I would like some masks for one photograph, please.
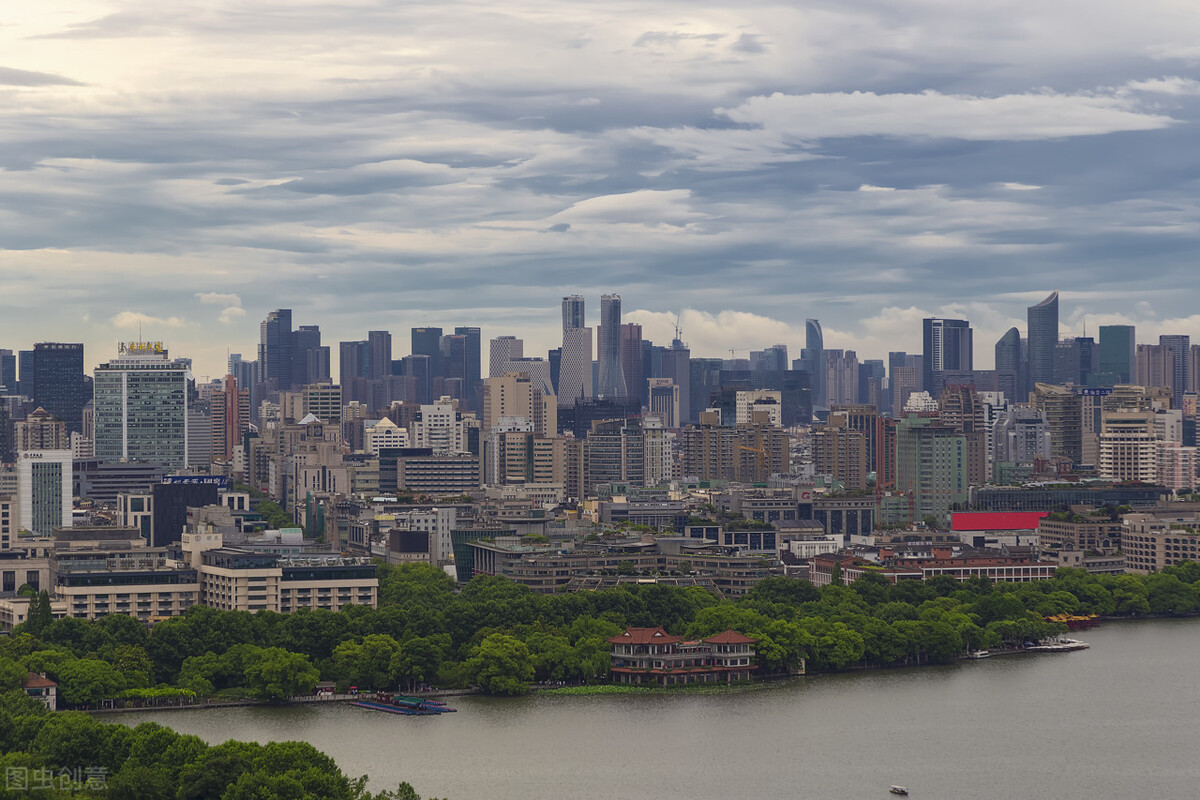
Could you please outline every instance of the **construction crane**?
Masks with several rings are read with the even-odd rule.
[[[759,447],[752,447],[739,445],[739,450],[753,452],[757,454],[757,468],[755,477],[762,476],[762,481],[766,482],[767,477],[766,468],[766,451],[762,444],[760,435]]]

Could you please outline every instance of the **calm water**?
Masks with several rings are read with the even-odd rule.
[[[208,741],[304,739],[334,757],[349,775],[369,774],[373,789],[391,788],[406,779],[422,794],[461,800],[622,799],[739,800],[743,798],[884,798],[891,783],[906,785],[913,799],[1034,798],[1200,798],[1200,620],[1112,623],[1080,635],[1093,646],[1087,651],[990,659],[942,667],[805,678],[730,695],[456,698],[458,713],[436,717],[400,717],[341,705],[277,708],[258,707],[107,715],[104,719],[131,724],[154,720]]]

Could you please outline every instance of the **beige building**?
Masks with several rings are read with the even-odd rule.
[[[64,422],[57,419],[40,407],[27,416],[25,420],[14,422],[14,451],[71,450],[71,440],[66,431]]]
[[[168,556],[167,549],[149,547],[138,529],[118,526],[94,527],[78,527],[56,530],[48,567],[53,581],[52,595],[66,604],[67,613],[72,617],[94,619],[110,614],[126,614],[142,620],[178,615],[197,602],[199,584],[196,570]]]
[[[1200,561],[1200,513],[1193,509],[1172,513],[1166,509],[1152,512],[1127,514],[1123,516],[1124,528],[1122,546],[1125,555],[1126,571],[1141,574],[1156,572],[1184,561]]]
[[[243,548],[223,546],[223,536],[208,525],[195,532],[184,532],[182,546],[187,562],[195,568],[199,576],[199,598],[204,605],[224,610],[291,612],[306,607],[337,611],[349,605],[378,606],[378,581],[375,567],[368,558],[317,555],[309,556],[284,556]]]
[[[505,417],[525,419],[531,426],[533,431],[543,436],[554,436],[557,432],[557,402],[554,396],[544,393],[539,381],[532,379],[528,374],[511,372],[502,376],[486,379],[483,383],[482,406],[482,427],[485,436]]]
[[[1154,484],[1158,477],[1158,442],[1155,435],[1155,414],[1151,412],[1104,412],[1100,436],[1100,457],[1098,466],[1100,477],[1111,481],[1137,481]]]

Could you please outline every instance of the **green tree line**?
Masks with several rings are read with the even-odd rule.
[[[338,613],[308,609],[291,614],[227,612],[197,606],[150,629],[132,618],[114,614],[94,622],[75,619],[30,621],[0,642],[0,669],[41,671],[58,682],[65,706],[89,706],[107,698],[136,697],[138,691],[175,687],[206,696],[234,693],[270,701],[311,692],[319,679],[365,690],[413,690],[424,683],[448,687],[477,686],[491,694],[521,694],[535,681],[600,682],[608,679],[609,639],[628,626],[662,626],[675,635],[704,638],[730,627],[757,639],[759,665],[765,672],[782,672],[806,660],[810,672],[947,661],[970,649],[1018,646],[1065,630],[1043,618],[1057,613],[1114,615],[1193,614],[1200,608],[1200,564],[1187,563],[1150,575],[1095,576],[1064,568],[1050,580],[1014,584],[943,577],[894,585],[872,574],[849,584],[817,588],[802,579],[770,578],[736,601],[721,600],[703,589],[645,585],[549,595],[537,594],[504,578],[478,577],[459,590],[441,570],[422,564],[380,568],[380,608],[350,607]]]

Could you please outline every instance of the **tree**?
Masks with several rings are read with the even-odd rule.
[[[113,699],[125,686],[124,678],[110,663],[96,659],[77,659],[63,665],[59,670],[58,683],[58,695],[65,704],[73,706],[86,705],[93,705],[104,699]]]
[[[25,626],[28,632],[39,637],[53,622],[53,615],[50,597],[46,590],[42,590],[37,596],[36,600],[31,601]]]
[[[470,680],[488,694],[511,695],[521,695],[527,693],[534,676],[534,668],[528,649],[524,643],[511,636],[497,633],[488,636],[474,649],[465,666]]]
[[[0,657],[0,693],[15,689],[21,689],[29,673],[21,664],[7,657]]]
[[[393,660],[400,652],[400,646],[393,637],[383,634],[366,635],[361,642],[346,641],[340,644],[335,648],[333,657],[335,666],[342,678],[361,688],[384,689],[393,687],[397,681],[393,668]]]
[[[830,579],[830,585],[835,586],[844,586],[843,570],[840,563],[835,562],[831,570]]]
[[[320,677],[318,671],[305,655],[290,652],[280,648],[267,648],[261,651],[261,657],[249,664],[244,671],[244,684],[256,698],[272,701],[280,701],[290,696],[311,693]]]
[[[450,637],[446,634],[438,634],[431,637],[415,637],[402,643],[390,666],[392,673],[397,680],[405,682],[411,692],[420,683],[433,680],[451,644]]]

